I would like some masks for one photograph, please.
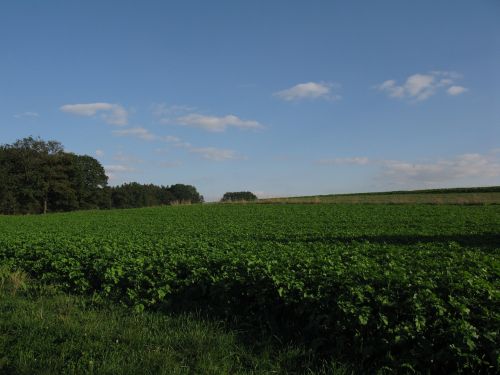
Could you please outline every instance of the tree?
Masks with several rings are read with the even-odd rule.
[[[174,201],[196,203],[203,202],[203,197],[199,194],[194,186],[177,184],[170,187],[148,184],[130,183],[115,187],[108,187],[108,178],[102,165],[95,159],[89,156],[65,152],[62,144],[56,141],[45,141],[39,138],[27,137],[11,144],[0,145],[0,213],[17,214],[43,213],[81,209],[112,208],[126,208],[152,206],[170,204]]]
[[[16,197],[14,191],[16,185],[10,173],[9,160],[3,148],[0,148],[0,213],[11,214],[15,214],[18,210],[18,206]]]
[[[73,168],[71,172],[70,178],[77,197],[80,209],[93,209],[105,206],[108,199],[108,192],[106,189],[108,181],[108,178],[102,165],[95,159],[87,155],[81,155],[69,154],[72,160]]]
[[[40,137],[34,138],[31,136],[22,139],[15,142],[11,145],[7,145],[8,148],[20,150],[29,152],[37,154],[43,154],[52,155],[62,153],[64,149],[61,143],[55,140],[43,141]]]
[[[0,158],[1,168],[7,176],[8,180],[7,190],[10,190],[14,194],[21,213],[31,213],[40,212],[45,194],[46,186],[44,179],[44,172],[42,169],[41,153],[44,149],[41,140],[30,137],[22,140],[18,140],[12,145],[6,145],[2,146],[1,151],[2,157]]]
[[[171,193],[175,196],[176,200],[180,202],[201,203],[204,201],[203,196],[200,195],[194,186],[190,185],[179,184],[173,184],[169,189]]]
[[[133,182],[110,188],[111,194],[111,206],[114,208],[127,208],[151,206],[166,205],[181,199],[173,194],[168,187],[149,184],[141,184]]]
[[[45,175],[44,184],[45,191],[44,202],[44,214],[49,210],[53,212],[58,211],[70,211],[80,208],[77,192],[74,188],[73,182],[71,178],[74,172],[75,166],[74,160],[71,155],[60,151],[59,153],[46,156],[44,165],[42,167]]]
[[[226,202],[245,201],[253,201],[257,200],[257,196],[252,193],[247,191],[242,191],[244,192],[226,192],[223,196],[221,200],[221,202]]]
[[[49,196],[57,196],[57,190],[61,195],[65,189],[63,187],[65,178],[63,168],[60,163],[64,160],[60,157],[64,154],[62,143],[53,140],[45,141],[39,138],[34,138],[30,136],[17,141],[10,145],[5,145],[3,148],[8,173],[12,176],[18,188],[17,196],[17,200],[20,205],[21,211],[29,213],[42,211],[44,213],[48,211]]]
[[[12,191],[4,191],[0,193],[0,213],[9,214],[14,214],[18,211],[18,206],[16,198]]]
[[[17,141],[10,145],[0,146],[0,210],[4,213],[45,213],[49,211],[67,211],[82,208],[98,208],[106,200],[104,188],[107,184],[107,177],[98,161],[88,156],[81,156],[65,152],[62,144],[56,141],[44,141],[39,138],[28,137]]]

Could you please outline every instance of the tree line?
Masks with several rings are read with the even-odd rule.
[[[9,144],[0,145],[0,214],[30,214],[90,209],[129,208],[172,204],[177,203],[203,203],[203,198],[193,186],[181,184],[169,186],[160,186],[149,184],[129,183],[118,186],[108,186],[108,178],[102,165],[94,158],[87,155],[79,155],[65,151],[61,143],[53,140],[45,141],[39,138],[28,137]]]
[[[109,188],[110,193],[110,208],[132,208],[152,206],[190,203],[203,203],[203,197],[199,194],[194,186],[181,184],[176,184],[169,186],[161,186],[150,184],[141,184],[135,182]]]
[[[223,196],[221,200],[221,202],[234,202],[249,201],[253,201],[257,200],[257,196],[252,193],[252,192],[247,191],[243,191],[241,192],[226,192]]]

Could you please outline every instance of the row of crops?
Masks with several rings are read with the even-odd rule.
[[[354,363],[361,369],[382,369],[398,371],[493,373],[500,371],[500,206],[397,206],[287,205],[205,205],[99,212],[87,212],[31,217],[0,217],[0,262],[28,272],[36,279],[59,285],[72,292],[97,295],[131,305],[137,310],[155,308],[167,311],[195,309],[226,318],[306,344],[320,355]]]

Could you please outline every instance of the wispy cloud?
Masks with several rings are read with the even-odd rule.
[[[165,136],[160,136],[151,132],[147,129],[143,127],[134,127],[120,130],[114,130],[112,133],[113,135],[121,137],[131,137],[147,141],[160,141],[172,144],[178,147],[185,147],[191,144],[183,142],[180,138],[173,136],[169,135]]]
[[[123,164],[115,164],[113,165],[104,165],[104,169],[107,176],[108,176],[110,184],[111,183],[117,183],[118,181],[122,180],[122,178],[130,173],[134,173],[138,171],[131,165]]]
[[[328,99],[341,99],[340,95],[332,93],[333,86],[339,86],[330,83],[318,82],[307,82],[298,84],[290,88],[274,93],[274,97],[275,96],[287,101],[291,101],[307,99],[321,99],[319,98]]]
[[[157,140],[161,138],[152,133],[148,130],[142,127],[135,127],[133,128],[129,128],[121,130],[116,130],[112,132],[115,136],[127,136],[137,138],[142,140],[151,141]]]
[[[212,132],[224,132],[228,127],[232,127],[246,130],[251,129],[262,129],[265,127],[258,122],[253,120],[243,120],[234,115],[227,115],[222,117],[201,115],[201,114],[192,113],[188,115],[176,118],[176,121],[182,125],[198,128]]]
[[[236,128],[250,130],[262,129],[265,127],[257,121],[253,120],[244,120],[232,114],[221,116],[215,116],[205,115],[198,113],[194,113],[195,107],[183,105],[168,105],[164,103],[151,105],[151,112],[156,122],[163,124],[175,124],[197,128],[212,132],[224,132],[228,128],[232,127]]]
[[[467,91],[468,91],[468,89],[462,86],[455,86],[455,85],[448,88],[447,91],[448,94],[454,96],[459,95]]]
[[[135,127],[126,129],[113,131],[114,136],[128,136],[147,141],[155,141],[164,142],[177,148],[183,149],[190,153],[200,155],[203,159],[215,161],[238,160],[247,159],[233,150],[210,147],[194,147],[191,143],[183,141],[181,138],[169,135],[165,136],[159,136],[142,127]]]
[[[500,176],[500,161],[490,155],[486,155],[473,153],[459,155],[450,159],[445,159],[424,163],[412,163],[400,161],[384,161],[384,175],[389,178],[402,182],[416,181],[426,184],[433,184],[467,178],[491,178]]]
[[[116,161],[130,165],[131,164],[136,164],[141,163],[144,161],[143,160],[133,155],[125,153],[120,151],[121,152],[117,152],[113,157],[113,160]]]
[[[106,172],[113,173],[129,172],[133,172],[137,170],[136,169],[128,165],[105,165],[104,168]]]
[[[163,140],[170,143],[182,143],[181,139],[175,136],[171,136],[169,135],[163,137]]]
[[[105,154],[106,153],[102,150],[99,149],[95,151],[95,155],[98,157],[103,157]]]
[[[100,113],[103,120],[109,124],[121,126],[127,125],[128,121],[128,111],[120,105],[102,102],[97,103],[73,104],[64,105],[60,107],[60,111],[80,116],[93,117]]]
[[[495,148],[486,154],[472,153],[461,154],[451,158],[425,162],[413,162],[397,160],[370,159],[366,157],[338,158],[318,160],[316,163],[322,165],[371,165],[379,168],[380,176],[386,181],[403,185],[437,185],[467,178],[488,179],[500,177],[500,158]]]
[[[17,114],[14,115],[14,118],[18,119],[25,118],[32,118],[32,119],[40,117],[39,113],[30,111],[27,111]]]
[[[351,158],[343,158],[325,159],[321,159],[317,161],[318,164],[327,165],[365,165],[369,163],[370,161],[371,160],[365,157],[353,157]]]
[[[199,154],[205,159],[215,161],[220,161],[244,159],[241,155],[238,155],[235,151],[227,149],[223,149],[212,147],[203,147],[199,148],[191,147],[187,150],[191,153]]]
[[[156,103],[151,106],[151,112],[155,121],[164,124],[171,124],[175,122],[174,119],[180,116],[196,110],[196,108],[194,107],[183,105],[168,105],[165,103]]]
[[[375,86],[375,88],[387,94],[392,98],[409,99],[413,101],[423,101],[434,95],[440,90],[445,90],[449,95],[456,96],[468,91],[465,87],[456,85],[456,81],[461,79],[461,75],[454,72],[440,71],[434,71],[424,74],[417,73],[408,77],[404,83],[399,84],[393,79],[387,80],[382,83]]]
[[[178,161],[159,161],[157,164],[159,167],[168,169],[169,168],[174,168],[178,167],[182,165],[182,162]]]

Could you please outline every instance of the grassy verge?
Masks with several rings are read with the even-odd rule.
[[[284,374],[288,373],[349,374],[345,367],[334,365],[318,365],[301,349],[288,346],[280,347],[260,343],[253,348],[242,344],[237,334],[226,329],[221,325],[189,315],[171,316],[154,312],[136,313],[125,307],[94,301],[88,298],[72,296],[62,293],[52,286],[44,286],[29,280],[23,272],[10,272],[0,269],[0,373],[13,374],[215,374]]]
[[[259,203],[303,203],[314,204],[327,203],[350,204],[447,204],[470,205],[495,204],[500,204],[500,192],[456,192],[448,193],[440,192],[434,193],[430,192],[422,193],[416,193],[407,192],[403,193],[385,193],[338,195],[326,195],[282,198],[272,198],[259,200]]]

